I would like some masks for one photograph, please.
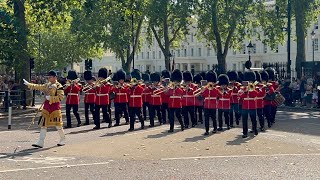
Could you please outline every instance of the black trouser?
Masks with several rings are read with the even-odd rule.
[[[186,128],[187,127],[189,126],[189,115],[190,115],[192,126],[196,125],[198,123],[195,120],[195,119],[194,115],[195,117],[194,108],[195,110],[194,106],[186,106],[182,107],[182,108],[184,120],[184,124]]]
[[[216,109],[206,109],[205,107],[204,111],[205,119],[205,128],[206,132],[209,132],[209,118],[211,118],[213,122],[213,126],[214,130],[217,130],[216,112]]]
[[[173,130],[174,128],[174,115],[176,116],[182,128],[184,125],[182,119],[181,112],[181,108],[169,108],[169,118],[170,126],[170,130]]]
[[[275,123],[275,118],[277,110],[277,106],[272,106],[271,104],[271,122],[274,123]]]
[[[225,123],[227,126],[228,127],[230,126],[229,122],[229,118],[230,110],[228,109],[218,109],[218,114],[219,128],[222,128],[223,127],[223,123],[222,116],[224,113]]]
[[[110,120],[112,121],[111,118],[112,120],[111,115],[111,101],[110,104],[108,106],[108,111]]]
[[[85,119],[87,126],[89,123],[89,108],[93,118],[94,120],[94,114],[95,116],[94,111],[94,107],[95,109],[94,105],[96,104],[92,103],[85,103]]]
[[[264,128],[264,124],[265,120],[264,119],[263,108],[258,108],[257,111],[257,113],[259,121],[260,127],[261,129]]]
[[[265,105],[264,108],[263,112],[264,112],[265,117],[266,117],[269,129],[272,125],[272,121],[271,110],[271,105]]]
[[[103,119],[105,122],[110,124],[111,125],[112,123],[110,117],[108,113],[108,105],[97,105],[96,103],[95,108],[95,112],[94,123],[99,129],[100,127],[100,109],[102,108],[103,115]]]
[[[164,123],[164,125],[167,121],[167,111],[169,116],[169,112],[168,103],[163,103],[161,106],[162,119],[162,123]]]
[[[123,112],[124,114],[124,116],[127,123],[129,122],[129,117],[127,109],[127,103],[114,103],[115,111],[115,115],[116,125],[119,125],[120,123],[120,119],[122,115]]]
[[[255,133],[257,130],[257,126],[256,115],[256,111],[254,108],[253,110],[243,109],[242,112],[242,116],[243,130],[243,134],[246,135],[248,134],[248,115],[250,115],[250,117],[252,124],[252,129]]]
[[[149,102],[143,102],[143,116],[144,120],[146,120],[147,114],[147,107],[148,109],[148,113],[150,117],[150,107]]]
[[[203,122],[203,113],[202,115],[203,110],[203,106],[195,106],[195,119],[196,123],[197,121],[203,123],[201,122]],[[198,111],[198,115],[197,117],[197,113]],[[198,117],[199,117],[199,121],[198,121]]]
[[[240,117],[239,108],[239,104],[235,103],[232,103],[231,105],[230,114],[230,118],[229,116],[230,122],[230,126],[234,126],[233,125],[234,120],[233,119],[235,115],[235,120],[238,122],[239,121],[241,116]]]
[[[154,120],[156,112],[157,112],[157,116],[160,123],[161,125],[162,123],[161,110],[161,106],[159,105],[151,105],[149,106],[150,108],[150,125],[153,126],[154,126]]]
[[[139,120],[141,123],[141,127],[144,127],[144,121],[142,117],[141,108],[139,107],[131,107],[129,108],[130,124],[130,129],[134,129],[135,120],[135,116],[137,115]]]
[[[71,107],[73,111],[73,113],[75,116],[77,120],[78,124],[81,124],[80,117],[78,111],[78,104],[66,104],[66,113],[67,123],[67,127],[71,128],[72,127],[71,118]]]

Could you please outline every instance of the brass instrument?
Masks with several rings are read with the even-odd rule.
[[[159,95],[163,93],[163,92],[167,90],[167,88],[163,87],[160,88],[153,91],[154,95]],[[156,92],[156,93],[155,94],[155,92]]]
[[[255,90],[256,88],[255,84],[253,83],[249,83],[248,86],[248,91],[251,92]]]
[[[83,88],[82,91],[86,93],[87,92],[92,89],[93,89],[94,84],[93,86],[88,84],[89,83],[86,83]]]
[[[88,91],[96,88],[99,87],[103,86],[105,82],[109,82],[107,81],[111,80],[111,77],[109,77],[107,78],[102,80],[98,80],[94,85],[95,86],[91,86],[91,88],[87,88],[86,91],[82,91],[84,92],[88,92]]]
[[[75,83],[77,83],[81,80],[78,78],[74,80],[67,80],[66,84],[62,87],[66,88],[74,84]]]

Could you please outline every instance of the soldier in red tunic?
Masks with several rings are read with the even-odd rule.
[[[226,126],[227,124],[227,129],[230,129],[229,115],[230,113],[230,105],[231,91],[228,87],[229,83],[229,79],[227,75],[224,74],[220,74],[218,78],[219,83],[219,87],[217,87],[219,100],[218,101],[218,116],[219,126],[218,131],[222,131],[223,130],[222,126],[223,124],[222,115],[224,115],[225,121]]]
[[[164,88],[160,83],[161,79],[160,74],[158,73],[152,73],[150,76],[150,77],[152,84],[150,88],[151,90],[150,106],[150,127],[154,127],[154,120],[156,112],[157,112],[157,115],[160,125],[162,124],[161,109],[162,101],[161,94],[163,94]]]
[[[162,121],[163,124],[166,124],[167,120],[167,114],[169,114],[169,110],[168,105],[169,101],[169,97],[167,93],[162,93],[161,95],[162,103],[161,107]],[[163,86],[166,87],[167,87],[167,86],[169,82],[166,82],[166,79],[170,79],[171,76],[169,71],[167,70],[163,70],[161,74]]]
[[[203,112],[202,114],[203,110],[203,103],[204,103],[202,98],[197,98],[196,96],[195,101],[195,121],[197,122],[201,122],[199,123],[203,124]],[[197,89],[201,88],[201,82],[203,79],[201,75],[199,74],[197,74],[193,79],[195,84],[197,85],[196,88]]]
[[[182,80],[182,74],[180,70],[177,69],[172,72],[171,77],[172,84],[171,82],[168,92],[167,90],[167,94],[169,95],[169,114],[170,128],[169,133],[174,131],[174,116],[175,114],[181,126],[181,130],[183,131],[184,130],[184,126],[181,115],[181,110],[182,106],[181,102],[181,98],[183,94],[183,90],[180,88],[180,84]]]
[[[240,117],[241,117],[239,114],[239,105],[238,92],[240,89],[241,84],[238,81],[237,83],[238,77],[238,73],[235,71],[229,71],[227,74],[229,78],[230,82],[229,87],[230,88],[232,92],[231,101],[230,118],[230,127],[233,128],[234,126],[234,117],[235,115],[236,124],[239,125]]]
[[[142,86],[144,89],[144,91],[142,95],[143,103],[143,117],[145,122],[147,115],[147,110],[148,108],[148,113],[150,117],[150,105],[149,101],[151,97],[151,90],[149,85],[150,79],[150,75],[146,73],[143,73],[142,75],[142,79],[144,83]]]
[[[217,107],[218,103],[217,100],[218,96],[218,92],[215,86],[216,80],[217,80],[217,76],[215,72],[214,71],[210,71],[206,73],[206,79],[208,83],[205,88],[202,94],[202,96],[204,99],[204,105],[205,125],[205,129],[206,131],[204,135],[209,135],[209,119],[211,118],[213,122],[213,129],[212,133],[216,133],[217,129],[216,112]]]
[[[261,131],[265,131],[265,123],[263,111],[264,105],[264,100],[263,100],[265,96],[266,92],[265,84],[264,86],[261,82],[261,79],[264,78],[268,79],[266,71],[261,71],[260,73],[256,71],[255,70],[257,82],[256,89],[257,93],[258,92],[256,100],[256,104],[258,119],[259,119],[260,129]]]
[[[96,96],[94,87],[94,83],[95,79],[92,75],[92,72],[90,71],[85,71],[84,74],[84,78],[86,81],[86,83],[83,89],[83,90],[85,94],[84,102],[85,106],[85,118],[86,122],[85,125],[89,125],[89,108],[93,118],[94,120],[94,108]]]
[[[141,74],[139,70],[138,69],[134,69],[131,73],[131,77],[132,77],[130,85],[131,86],[129,92],[129,110],[130,122],[130,126],[129,131],[133,131],[134,130],[135,118],[137,116],[141,124],[141,129],[144,129],[144,120],[143,120],[141,111],[142,105],[142,94],[144,90],[144,89],[139,83],[139,82],[141,79]]]
[[[64,93],[67,95],[66,104],[66,110],[67,126],[64,128],[70,128],[72,127],[71,118],[70,111],[71,113],[71,108],[73,109],[73,113],[75,116],[78,122],[77,126],[78,128],[81,124],[80,116],[78,112],[79,104],[80,102],[79,93],[81,90],[81,84],[78,83],[77,75],[75,71],[71,70],[68,73],[67,80],[68,78],[69,83],[66,84],[64,89]]]
[[[268,72],[269,78],[268,84],[270,84],[270,90],[268,94],[272,95],[272,100],[268,102],[271,105],[270,108],[269,118],[271,122],[271,127],[275,122],[275,117],[277,110],[277,106],[274,100],[276,95],[276,92],[279,92],[279,84],[276,80],[275,82],[275,71],[274,69],[269,67],[265,70]]]
[[[114,76],[113,81],[118,81],[114,88],[113,87],[113,91],[115,94],[114,102],[115,112],[115,118],[116,122],[115,126],[119,126],[120,124],[120,118],[123,113],[126,121],[126,124],[129,124],[129,116],[128,112],[127,105],[129,101],[128,100],[129,87],[128,86],[125,82],[126,74],[123,70],[118,70]]]
[[[194,127],[198,124],[197,123],[195,119],[195,111],[194,113],[195,107],[195,98],[196,100],[194,93],[197,88],[196,87],[192,82],[192,74],[188,71],[187,71],[183,73],[183,78],[184,82],[183,93],[181,101],[182,105],[182,111],[184,119],[184,124],[186,129],[189,128],[189,115],[190,115],[192,126],[193,127]]]
[[[256,136],[257,135],[258,135],[257,127],[256,114],[256,98],[258,94],[253,83],[256,79],[255,73],[253,71],[249,70],[249,71],[244,73],[244,80],[248,82],[248,86],[244,86],[239,92],[239,99],[240,97],[243,101],[242,110],[242,114],[243,134],[242,138],[247,138],[248,134],[248,115],[250,115],[250,118],[252,122],[252,130]]]
[[[95,109],[95,115],[94,119],[95,127],[92,129],[100,129],[100,109],[102,109],[103,114],[103,118],[106,123],[108,123],[108,127],[109,129],[112,125],[112,122],[109,115],[108,110],[108,106],[110,102],[109,94],[113,91],[113,86],[108,81],[107,83],[108,74],[108,70],[105,68],[101,68],[98,73],[98,81],[96,82],[95,89],[96,94]]]

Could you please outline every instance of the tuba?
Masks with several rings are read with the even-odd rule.
[[[251,92],[255,90],[256,88],[255,84],[253,83],[249,83],[248,86],[248,91]]]

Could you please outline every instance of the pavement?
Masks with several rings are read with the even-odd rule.
[[[30,122],[30,118],[35,114],[18,115],[14,117],[12,130],[6,130],[6,121],[0,121],[0,179],[73,179],[166,179],[170,180],[175,179],[275,179],[320,179],[320,123],[319,119],[320,115],[317,111],[304,111],[293,109],[278,109],[276,124],[265,132],[260,132],[258,136],[249,135],[248,139],[243,139],[241,124],[235,128],[214,134],[205,137],[203,124],[181,132],[177,123],[174,133],[167,133],[168,125],[157,126],[153,128],[140,129],[140,123],[135,123],[136,130],[132,132],[127,131],[129,126],[123,124],[117,127],[107,128],[107,123],[102,123],[100,130],[92,130],[94,125],[82,126],[77,128],[65,129],[67,144],[62,147],[55,146],[59,139],[56,130],[50,129],[46,136],[45,147],[41,149],[32,148],[31,144],[35,142],[39,135],[39,130],[35,124],[29,131],[25,131]],[[150,125],[147,120],[146,126]],[[122,119],[122,123],[126,122]]]

